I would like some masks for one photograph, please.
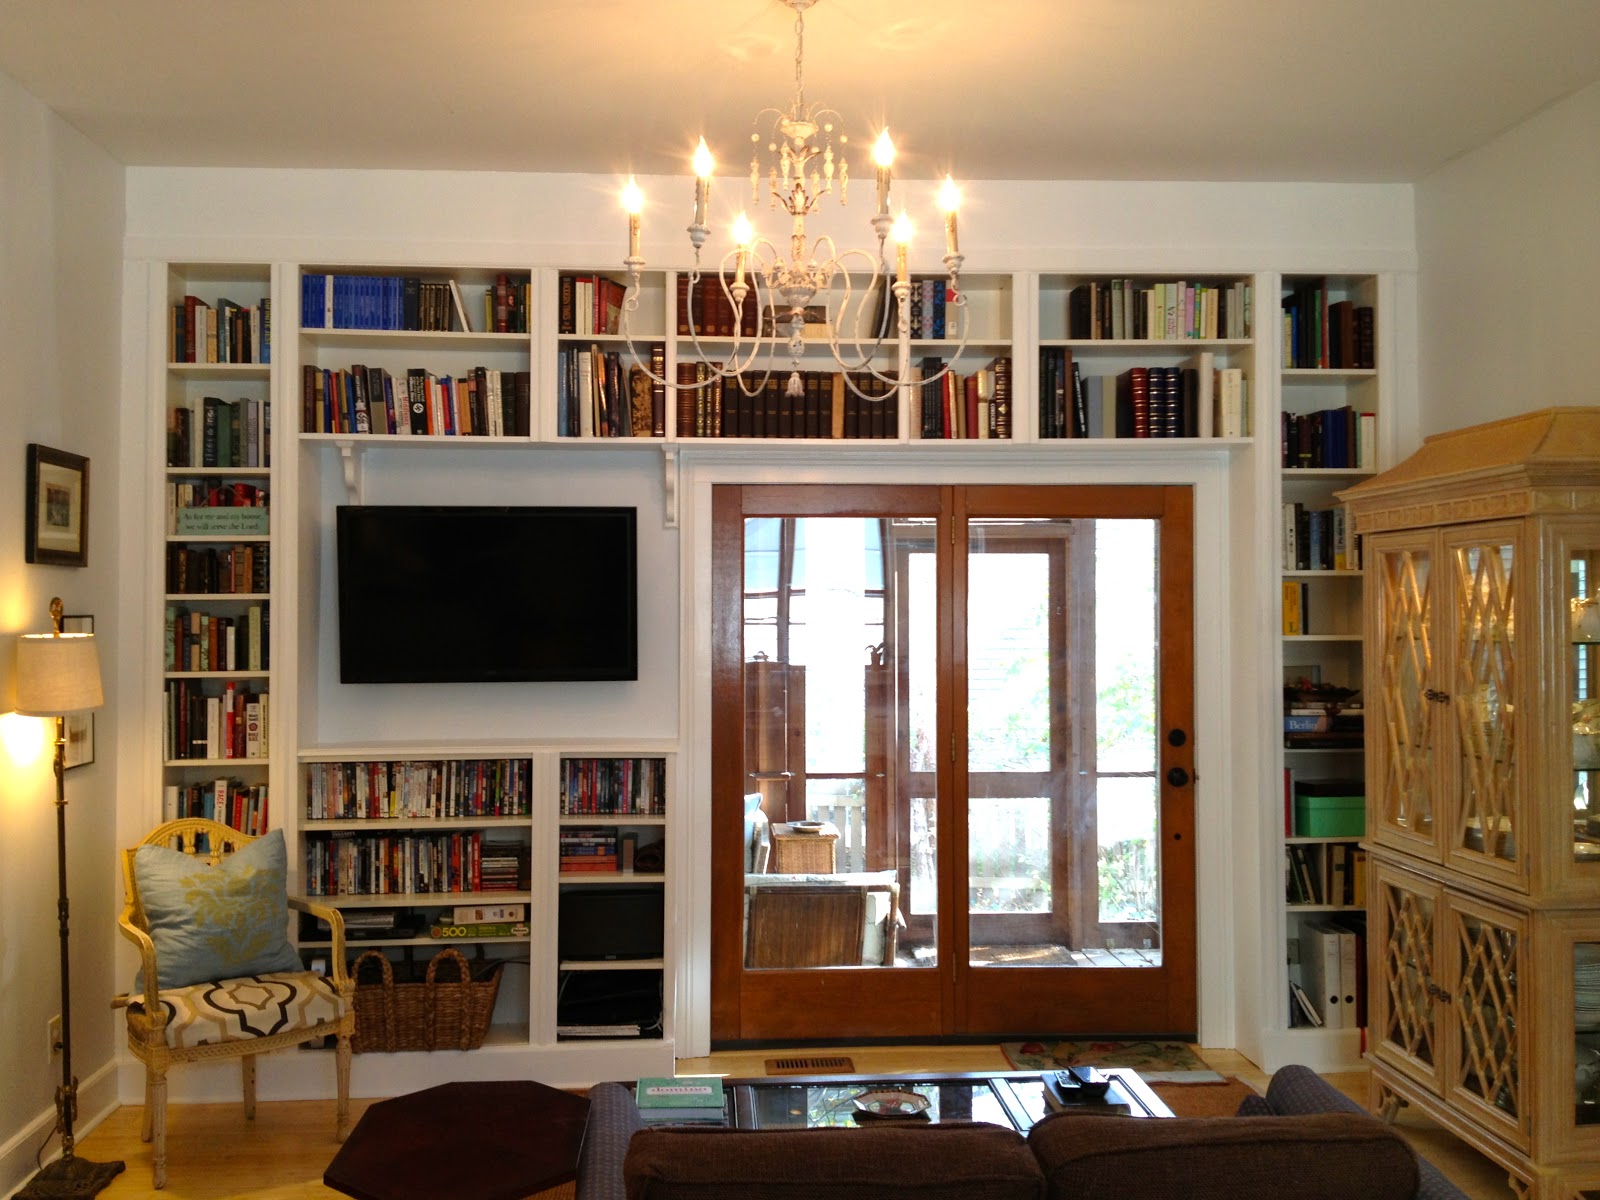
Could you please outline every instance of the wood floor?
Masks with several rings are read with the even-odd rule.
[[[337,1148],[333,1140],[334,1109],[331,1100],[259,1103],[256,1122],[245,1122],[240,1105],[173,1105],[168,1114],[168,1187],[158,1192],[151,1187],[149,1147],[138,1138],[142,1109],[124,1106],[78,1141],[78,1156],[95,1161],[124,1160],[128,1168],[99,1195],[107,1200],[324,1200],[342,1195],[321,1185],[321,1173]],[[997,1045],[804,1047],[804,1055],[849,1055],[858,1071],[892,1073],[915,1071],[1008,1069],[1009,1065]],[[1514,1195],[1501,1171],[1484,1157],[1410,1110],[1402,1110],[1398,1125],[1416,1148],[1474,1200],[1510,1200]],[[678,1060],[680,1074],[763,1075],[765,1059],[784,1053],[770,1049],[722,1052],[703,1058]],[[1265,1090],[1268,1077],[1235,1051],[1199,1050],[1209,1066]],[[1358,1072],[1327,1076],[1341,1090],[1366,1105],[1366,1074]],[[353,1115],[357,1118],[370,1101],[352,1101]]]

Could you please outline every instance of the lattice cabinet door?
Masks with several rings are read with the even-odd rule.
[[[1440,644],[1434,594],[1437,536],[1432,531],[1389,534],[1372,538],[1367,555],[1369,579],[1377,582],[1366,590],[1368,642],[1367,658],[1367,706],[1374,711],[1368,727],[1369,818],[1376,842],[1428,859],[1439,861],[1443,855],[1435,748],[1447,729],[1440,706],[1432,700],[1439,692],[1435,662]]]
[[[1438,957],[1449,1015],[1445,1028],[1444,1071],[1447,1098],[1459,1110],[1470,1110],[1478,1122],[1524,1152],[1529,1146],[1529,1103],[1530,1047],[1521,989],[1528,980],[1527,918],[1512,911],[1446,890],[1440,911]]]
[[[1369,945],[1369,1035],[1373,1055],[1438,1093],[1442,1091],[1441,1000],[1445,993],[1436,976],[1437,925],[1442,893],[1439,884],[1380,860],[1373,868],[1368,899]]]

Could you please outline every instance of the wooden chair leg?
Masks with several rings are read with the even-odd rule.
[[[352,1054],[349,1030],[341,1030],[336,1039],[336,1080],[337,1096],[336,1141],[344,1142],[350,1130],[349,1082]]]
[[[144,1092],[144,1105],[141,1126],[141,1140],[147,1144],[152,1140],[154,1103],[153,1092],[153,1072],[147,1065]]]
[[[167,1083],[165,1070],[152,1068],[147,1075],[147,1101],[146,1120],[150,1129],[152,1148],[153,1187],[157,1189],[165,1188],[166,1180],[166,1115]]]
[[[244,1113],[247,1120],[254,1120],[256,1115],[256,1055],[246,1055],[241,1058],[241,1065],[243,1088]]]

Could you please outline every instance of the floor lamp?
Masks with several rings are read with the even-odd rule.
[[[55,718],[54,768],[56,791],[58,889],[60,963],[62,1081],[56,1092],[57,1126],[61,1136],[62,1156],[43,1167],[17,1195],[15,1200],[39,1200],[62,1197],[92,1197],[124,1169],[124,1162],[96,1163],[75,1157],[73,1128],[76,1115],[78,1080],[72,1075],[65,798],[66,717],[101,707],[103,696],[94,634],[63,634],[61,599],[53,598],[50,607],[54,630],[52,634],[22,635],[17,641],[15,710],[19,715]]]

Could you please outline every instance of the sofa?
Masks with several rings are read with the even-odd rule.
[[[1465,1200],[1467,1196],[1416,1155],[1401,1136],[1305,1067],[1289,1066],[1275,1074],[1264,1097],[1248,1098],[1236,1117],[1146,1120],[1063,1112],[1044,1118],[1025,1135],[996,1125],[960,1122],[934,1124],[879,1122],[853,1129],[742,1131],[713,1126],[645,1126],[626,1085],[605,1082],[591,1089],[589,1122],[579,1166],[575,1200],[951,1200],[1072,1200],[1109,1195],[1121,1200],[1223,1200]]]

